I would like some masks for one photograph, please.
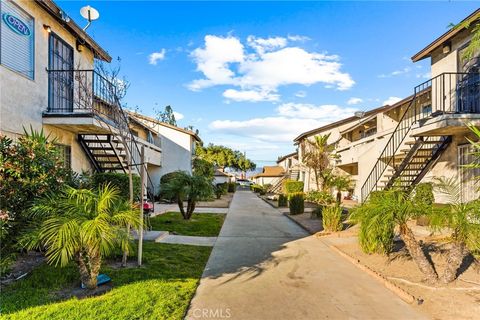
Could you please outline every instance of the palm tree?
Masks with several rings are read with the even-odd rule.
[[[445,195],[448,200],[448,207],[442,210],[437,210],[431,215],[430,224],[435,229],[446,227],[452,230],[451,245],[447,259],[447,266],[441,278],[442,282],[449,283],[456,279],[458,271],[465,257],[471,254],[471,250],[480,250],[480,204],[479,200],[466,203],[462,202],[462,186],[456,179],[452,178],[447,179],[443,178],[436,178],[435,188],[440,192]]]
[[[336,201],[339,206],[341,202],[341,192],[350,190],[353,186],[353,182],[351,178],[348,176],[343,176],[339,175],[334,177],[331,184],[335,188],[337,192],[336,197]]]
[[[320,185],[320,181],[322,177],[322,182],[325,186],[324,179],[322,175],[330,166],[330,162],[333,156],[332,154],[334,147],[332,144],[328,145],[328,140],[331,134],[320,135],[314,136],[314,141],[307,139],[305,140],[304,147],[305,152],[304,152],[302,161],[304,162],[307,167],[311,169],[314,173],[317,190],[321,190]]]
[[[211,181],[207,177],[196,174],[192,175],[182,171],[177,171],[176,173],[169,181],[162,185],[163,189],[162,192],[168,198],[176,199],[181,213],[184,219],[186,220],[190,219],[195,209],[197,202],[203,198],[209,198],[213,193],[213,189]],[[183,200],[187,200],[187,207],[184,208]]]
[[[118,189],[106,185],[96,190],[67,188],[57,196],[51,196],[40,199],[31,209],[32,217],[41,221],[33,231],[25,236],[23,243],[28,249],[41,248],[46,248],[46,257],[49,264],[64,266],[73,260],[78,266],[82,283],[89,289],[94,289],[97,285],[97,278],[101,266],[102,258],[110,254],[117,246],[128,253],[130,236],[126,230],[127,224],[138,228],[140,220],[137,213],[128,202],[121,200]]]
[[[409,194],[394,187],[388,190],[379,191],[374,194],[370,195],[369,199],[354,211],[351,217],[353,221],[361,222],[359,239],[363,250],[369,253],[374,252],[388,252],[392,247],[394,227],[398,226],[401,237],[410,255],[426,278],[428,282],[434,283],[438,280],[438,276],[432,264],[430,263],[420,245],[407,223],[409,220],[425,214],[429,214],[427,208],[417,208],[413,203]]]

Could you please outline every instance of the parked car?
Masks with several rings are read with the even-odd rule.
[[[237,179],[236,183],[240,185],[241,186],[250,187],[253,183],[252,181],[244,179]]]

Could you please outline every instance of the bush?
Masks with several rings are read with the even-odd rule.
[[[332,232],[341,231],[343,226],[341,219],[342,210],[340,206],[336,205],[334,206],[329,206],[324,209],[323,208],[322,217],[322,221],[323,229],[328,232]]]
[[[314,218],[322,218],[322,214],[324,209],[324,206],[319,206],[313,210],[311,214],[311,218],[313,219]]]
[[[92,175],[91,180],[92,185],[91,188],[96,189],[109,183],[112,187],[116,187],[119,191],[121,197],[127,200],[129,199],[129,178],[128,174],[123,173],[105,172],[103,173],[96,173]],[[133,185],[134,200],[139,198],[141,190],[141,183],[139,175],[132,175]]]
[[[304,183],[301,181],[290,180],[286,180],[284,184],[284,187],[286,194],[296,193],[303,192],[304,187]]]
[[[228,192],[230,193],[234,193],[236,190],[236,183],[234,182],[229,182],[228,185]]]
[[[304,196],[303,192],[298,192],[296,193],[292,193],[288,195],[290,213],[291,215],[300,214],[304,213]]]
[[[278,200],[278,206],[281,207],[286,207],[288,204],[288,199],[286,195],[282,194],[280,194]]]
[[[228,183],[224,182],[226,183],[222,183],[216,184],[216,188],[215,189],[217,194],[217,189],[220,194],[220,195],[224,195],[228,193]]]
[[[334,202],[334,198],[333,197],[329,192],[321,191],[309,191],[306,195],[305,199],[310,202],[316,203],[317,204],[321,206],[325,206],[329,205]]]
[[[252,184],[250,187],[252,191],[256,193],[260,193],[264,191],[264,187],[258,184]]]

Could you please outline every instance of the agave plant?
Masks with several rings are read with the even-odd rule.
[[[130,236],[125,229],[128,224],[138,227],[140,221],[137,212],[127,201],[121,200],[118,189],[114,188],[107,184],[94,191],[87,189],[75,189],[67,186],[59,195],[45,197],[38,201],[31,209],[32,217],[40,221],[33,230],[24,236],[22,244],[29,249],[46,248],[47,263],[57,266],[64,266],[73,260],[78,266],[82,283],[89,289],[94,289],[97,285],[97,279],[103,258],[111,253],[116,247],[128,252]]]
[[[446,227],[452,229],[452,234],[450,240],[451,247],[448,253],[447,261],[447,265],[441,277],[442,282],[449,283],[456,279],[458,271],[465,257],[471,254],[471,251],[480,249],[480,204],[479,200],[472,201],[466,203],[462,201],[462,185],[454,178],[437,178],[435,181],[435,187],[438,191],[446,196],[448,206],[442,210],[437,210],[431,215],[430,224],[434,230]]]

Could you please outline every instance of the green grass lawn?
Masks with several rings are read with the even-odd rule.
[[[180,235],[195,236],[217,236],[219,233],[225,218],[224,214],[203,213],[197,214],[194,213],[190,220],[184,220],[180,213],[173,212],[169,212],[150,219],[152,230],[174,232]]]
[[[115,269],[107,266],[103,267],[101,271],[111,277],[114,285],[113,289],[104,295],[82,299],[72,298],[61,302],[55,292],[63,289],[80,285],[77,269],[73,264],[63,268],[57,268],[47,265],[43,265],[32,272],[27,278],[2,289],[0,302],[1,308],[1,319],[182,319],[190,300],[194,293],[211,250],[209,247],[162,244],[148,242],[144,244],[144,267],[140,268]]]

